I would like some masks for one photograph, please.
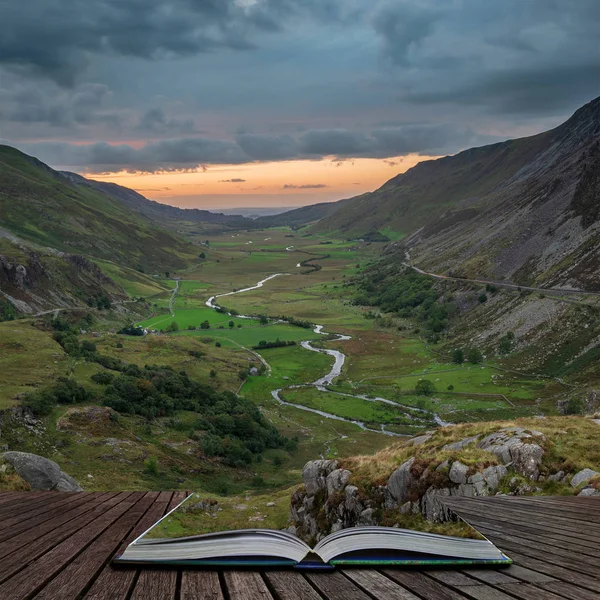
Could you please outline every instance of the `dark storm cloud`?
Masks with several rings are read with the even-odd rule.
[[[368,134],[346,130],[312,130],[304,133],[297,139],[290,136],[273,136],[245,134],[237,136],[235,141],[196,137],[155,141],[138,148],[125,144],[114,144],[100,143],[85,145],[76,145],[64,143],[30,143],[18,144],[21,149],[53,165],[106,172],[130,171],[150,172],[192,169],[211,164],[239,164],[252,162],[300,159],[317,159],[332,155],[341,160],[353,157],[384,157],[412,153],[428,153],[449,151],[467,142],[497,141],[466,130],[456,130],[446,126],[407,126],[405,127],[374,130]],[[227,180],[231,182],[242,182],[238,180]]]
[[[600,6],[597,0],[504,0],[500,2],[482,2],[478,0],[463,0],[455,2],[396,0],[379,4],[372,17],[373,26],[382,41],[382,52],[392,65],[392,77],[397,77],[400,98],[418,105],[442,103],[485,106],[490,114],[557,114],[597,95],[600,87]]]
[[[255,47],[253,36],[265,32],[282,30],[284,19],[299,16],[308,16],[320,19],[333,19],[339,17],[337,0],[314,1],[298,0],[260,0],[256,2],[240,2],[233,0],[93,0],[84,4],[79,0],[28,0],[28,2],[3,2],[0,8],[2,31],[0,38],[0,62],[16,68],[29,70],[67,84],[72,82],[75,75],[84,69],[91,55],[107,55],[128,56],[151,60],[190,56],[223,48],[243,50]]]

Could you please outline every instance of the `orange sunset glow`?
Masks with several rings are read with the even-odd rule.
[[[233,208],[241,206],[270,207],[298,206],[320,202],[332,201],[374,190],[396,175],[404,172],[418,163],[435,157],[413,154],[406,156],[386,159],[362,158],[339,160],[333,157],[328,157],[322,160],[303,160],[251,163],[239,165],[212,165],[190,172],[128,173],[88,174],[93,179],[113,182],[133,189],[150,199],[185,208]]]

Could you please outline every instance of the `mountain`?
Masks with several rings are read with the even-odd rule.
[[[405,173],[393,178],[376,191],[334,205],[335,209],[313,226],[315,231],[340,231],[356,237],[372,230],[391,229],[406,235],[398,252],[409,250],[416,264],[432,272],[512,281],[524,285],[580,287],[591,290],[600,290],[600,279],[597,275],[600,264],[600,97],[579,109],[570,119],[555,129],[533,136],[467,150],[456,155],[420,163]]]
[[[253,221],[240,215],[229,215],[197,209],[184,209],[149,200],[134,190],[114,183],[91,180],[74,173],[64,171],[60,173],[70,180],[73,184],[97,190],[119,200],[130,209],[142,215],[156,223],[166,227],[176,227],[181,220],[193,223],[202,223],[221,226],[225,228],[250,228],[254,227]]]
[[[158,226],[149,218],[132,210],[116,197],[87,185],[81,185],[34,158],[8,146],[0,146],[0,226],[22,243],[35,247],[50,248],[61,252],[80,254],[90,258],[105,260],[146,271],[175,269],[184,266],[195,255],[191,245],[172,233]]]

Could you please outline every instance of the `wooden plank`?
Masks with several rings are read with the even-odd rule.
[[[80,506],[91,501],[97,495],[91,494],[81,494],[77,499],[64,501],[50,505],[45,509],[41,508],[23,518],[8,519],[4,522],[12,524],[0,532],[0,542],[11,539],[22,533],[32,529],[37,529],[43,524],[59,515],[63,514]]]
[[[150,584],[160,591],[167,597],[172,593],[175,594],[175,587],[177,583],[177,579],[173,579],[172,574],[172,569],[151,568],[146,567],[140,571],[139,577],[135,585],[133,595],[143,594],[139,597],[144,597],[145,590]],[[158,501],[166,503],[166,513],[177,506],[185,497],[184,492],[160,492]],[[152,579],[152,585],[147,581]],[[138,593],[138,586],[140,591]]]
[[[17,514],[28,511],[45,504],[46,503],[53,502],[61,499],[64,494],[65,493],[37,491],[39,492],[29,492],[15,503],[9,502],[0,506],[0,519],[9,518]]]
[[[101,600],[118,600],[127,598],[139,573],[135,568],[114,568],[109,562],[104,568],[86,595],[86,599]],[[151,492],[151,497],[155,498],[149,509],[122,543],[115,554],[117,555],[124,551],[128,544],[158,521],[166,512],[172,497],[171,493],[159,493]]]
[[[90,496],[90,493],[73,493],[71,494],[49,494],[47,498],[42,498],[38,503],[28,504],[24,506],[18,506],[13,513],[2,515],[0,523],[0,534],[2,534],[2,530],[9,528],[11,529],[20,522],[35,518],[36,516],[45,514],[56,507],[64,506],[70,503],[79,503],[82,499]]]
[[[387,569],[382,572],[388,577],[414,593],[420,598],[424,600],[464,600],[465,596],[436,581],[422,573],[417,571],[397,569],[397,570]]]
[[[16,502],[28,497],[30,495],[34,493],[30,491],[24,492],[14,492],[4,492],[2,496],[0,496],[0,510],[4,504]]]
[[[342,572],[364,591],[374,598],[381,600],[419,600],[419,597],[404,588],[381,573],[371,569],[348,569]]]
[[[522,510],[551,518],[556,516],[569,518],[589,523],[600,524],[600,512],[590,509],[588,505],[577,504],[571,503],[571,504],[556,502],[537,502],[533,499],[525,497],[520,498],[516,497],[509,498],[503,497],[491,497],[485,502],[485,506],[499,507],[503,510]]]
[[[551,577],[551,576],[528,569],[520,565],[513,564],[502,571],[514,578],[529,583],[546,583],[559,581]]]
[[[528,535],[527,532],[521,532],[520,529],[514,528],[512,534],[505,530],[499,531],[494,527],[485,526],[478,524],[478,530],[485,535],[492,536],[495,540],[505,540],[530,545],[534,544],[541,550],[549,554],[569,557],[578,556],[595,566],[600,566],[600,558],[598,558],[598,553],[587,547],[578,546],[578,545],[540,536]],[[503,542],[497,541],[500,546]]]
[[[495,531],[504,532],[517,532],[520,534],[528,534],[527,537],[536,536],[548,541],[560,542],[562,547],[569,544],[583,551],[587,549],[595,550],[597,547],[597,541],[589,541],[576,534],[571,535],[561,532],[556,533],[552,530],[548,530],[548,525],[542,526],[533,524],[527,525],[518,524],[492,518],[476,517],[469,514],[468,517],[470,523],[476,528],[487,527]]]
[[[526,567],[532,570],[552,576],[565,582],[579,586],[595,592],[600,592],[600,581],[598,578],[589,576],[569,569],[562,566],[548,563],[534,556],[531,556],[514,551],[510,554],[514,560],[518,561],[519,565]]]
[[[180,600],[224,600],[224,598],[218,574],[216,571],[203,571],[186,570],[182,571]],[[308,596],[306,600],[311,600]]]
[[[463,588],[458,588],[460,592],[465,594],[463,595],[474,600],[514,600],[514,596],[508,594],[498,589],[488,586],[468,586]],[[521,584],[525,586],[529,584]]]
[[[337,571],[329,573],[308,573],[307,578],[312,584],[323,596],[329,600],[370,600],[369,596],[340,572]]]
[[[111,558],[119,546],[143,516],[155,500],[155,496],[150,493],[145,493],[109,527],[90,544],[56,576],[48,583],[36,598],[40,600],[52,600],[56,598],[77,598],[89,587],[100,571]]]
[[[178,572],[172,569],[163,571],[164,575],[160,577],[155,576],[156,569],[149,570],[143,569],[140,574],[130,600],[175,600]]]
[[[497,587],[503,591],[505,591],[513,596],[522,600],[565,600],[560,596],[547,590],[542,589],[530,583],[522,583],[518,584],[506,584]]]
[[[23,568],[30,562],[41,556],[88,525],[105,512],[122,501],[124,495],[117,493],[111,493],[104,499],[98,500],[95,506],[87,513],[68,522],[57,531],[53,530],[36,539],[34,529],[30,534],[28,544],[22,547],[16,552],[4,557],[1,562],[2,568],[0,572],[0,583],[4,583],[8,579]]]
[[[546,562],[566,567],[574,571],[587,574],[593,577],[600,577],[600,567],[590,563],[589,556],[579,558],[571,552],[567,551],[560,551],[559,549],[544,545],[537,542],[532,546],[526,540],[518,542],[510,539],[510,536],[505,535],[501,535],[501,542],[497,541],[498,545],[510,555],[512,550],[531,556],[538,557]],[[496,535],[492,538],[492,533],[488,532],[488,537],[493,540],[500,536]]]
[[[583,589],[568,583],[556,581],[552,583],[544,583],[539,586],[545,590],[558,594],[564,598],[571,600],[598,600],[598,593]]]
[[[475,522],[480,519],[492,519],[496,522],[500,522],[509,523],[515,527],[526,526],[532,526],[550,529],[554,532],[590,541],[597,541],[597,536],[591,532],[592,527],[589,526],[583,529],[580,527],[571,527],[562,523],[555,523],[551,520],[547,520],[536,518],[532,515],[529,518],[525,517],[518,517],[511,513],[499,511],[486,510],[485,507],[478,507],[471,504],[467,510],[466,506],[460,509],[451,508],[466,521],[470,523]],[[548,527],[551,523],[552,527]]]
[[[48,533],[62,527],[74,519],[90,511],[104,501],[116,495],[116,493],[108,493],[104,494],[92,494],[88,495],[79,503],[70,504],[66,507],[62,506],[49,511],[48,518],[41,522],[35,519],[16,529],[14,536],[0,542],[0,559],[5,557],[17,551],[24,546],[32,543],[39,544],[41,538]],[[60,531],[56,533],[59,537],[62,532]],[[26,529],[25,525],[30,525]]]
[[[533,510],[533,507],[529,508],[519,508],[511,507],[507,501],[505,505],[500,506],[498,503],[494,505],[490,502],[478,502],[478,498],[462,498],[458,502],[454,499],[448,499],[444,498],[444,503],[462,516],[462,512],[467,511],[484,511],[485,514],[494,514],[503,517],[511,522],[515,519],[520,519],[526,522],[531,520],[537,523],[547,523],[551,522],[555,525],[567,526],[569,530],[580,530],[584,531],[594,524],[584,520],[558,516],[544,517],[543,513]]]
[[[274,596],[280,600],[321,600],[322,596],[315,590],[301,573],[292,571],[267,571],[262,574],[269,588]]]
[[[44,554],[6,581],[0,587],[0,599],[5,600],[21,600],[39,591],[57,574],[104,531],[112,525],[120,516],[128,511],[144,493],[120,493],[116,498],[119,502],[108,510],[102,512],[90,523],[86,527],[81,529]]]
[[[227,591],[227,595],[230,600],[268,600],[273,598],[265,583],[258,572],[252,571],[224,571],[225,586]]]
[[[468,576],[461,571],[449,569],[433,569],[427,572],[428,576],[445,585],[452,586],[481,585],[481,582]]]

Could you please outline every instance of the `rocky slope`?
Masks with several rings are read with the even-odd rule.
[[[594,443],[600,431],[600,425],[591,419],[554,417],[542,419],[522,419],[515,422],[474,424],[443,428],[392,446],[372,456],[341,460],[320,460],[307,463],[302,472],[304,485],[294,493],[291,503],[291,528],[303,539],[314,541],[340,529],[359,525],[416,526],[435,531],[436,524],[451,522],[454,518],[442,501],[448,496],[467,496],[553,494],[600,496],[600,455]]]
[[[555,129],[534,136],[467,150],[456,155],[422,163],[389,181],[376,191],[331,205],[325,213],[315,211],[316,218],[322,219],[313,227],[315,231],[340,231],[354,238],[375,230],[392,229],[408,236],[397,249],[397,261],[404,260],[404,253],[408,248],[414,261],[421,267],[437,273],[451,273],[460,276],[510,280],[523,285],[560,286],[600,290],[600,280],[597,275],[600,258],[600,97],[581,108],[567,121]],[[285,222],[286,214],[277,216],[280,222]],[[287,213],[291,220],[295,213]]]
[[[127,295],[124,290],[102,272],[94,263],[82,256],[41,248],[33,248],[23,243],[2,236],[0,231],[0,321],[21,314],[27,315],[58,308],[68,308],[90,304],[100,298],[107,298],[112,302],[125,300]]]

